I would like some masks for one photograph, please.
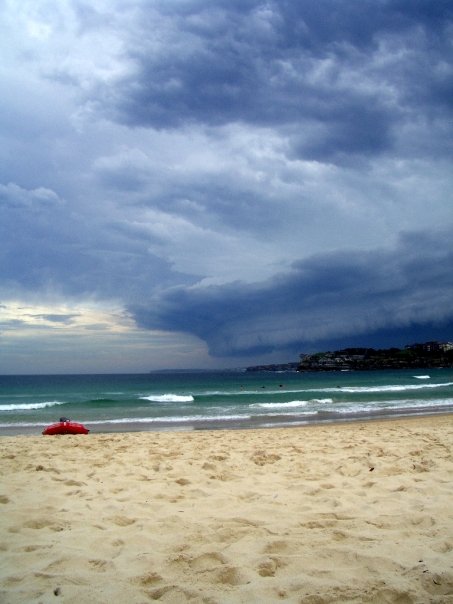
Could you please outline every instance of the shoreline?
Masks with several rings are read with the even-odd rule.
[[[450,406],[445,406],[445,408],[434,411],[429,408],[415,408],[409,411],[398,409],[372,414],[364,412],[355,414],[354,416],[332,417],[326,413],[327,417],[308,418],[289,418],[283,415],[279,418],[273,417],[271,422],[258,416],[232,420],[210,420],[179,424],[164,420],[151,422],[143,421],[114,422],[110,421],[82,422],[90,431],[89,436],[100,434],[155,433],[166,432],[174,432],[179,433],[203,431],[239,431],[244,430],[300,428],[321,425],[328,425],[376,422],[390,420],[444,416],[453,414]],[[20,436],[42,436],[42,431],[48,424],[43,423],[38,426],[0,426],[0,438]]]
[[[415,604],[453,601],[453,515],[451,511],[451,479],[453,472],[453,414],[324,424],[274,429],[107,433],[78,437],[53,438],[13,436],[0,439],[3,481],[0,496],[0,545],[3,561],[0,570],[0,598],[5,604],[51,602],[58,594],[66,604],[88,601],[97,604],[113,601],[143,602],[147,601],[207,603],[284,602],[289,604],[398,601]]]

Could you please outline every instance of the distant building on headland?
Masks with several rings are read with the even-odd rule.
[[[453,342],[443,342],[431,341],[424,343],[417,343],[405,346],[405,349],[410,350],[417,352],[447,352],[453,350]]]
[[[453,342],[431,342],[407,345],[404,349],[395,348],[385,349],[361,348],[349,348],[333,352],[330,351],[305,355],[301,355],[298,371],[368,370],[375,369],[396,369],[442,367],[453,367]]]

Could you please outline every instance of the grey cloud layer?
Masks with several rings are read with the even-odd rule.
[[[253,355],[333,338],[347,338],[391,328],[421,329],[425,325],[449,325],[453,321],[451,251],[452,202],[453,8],[449,0],[309,0],[305,1],[211,0],[163,0],[60,3],[24,0],[20,7],[2,6],[5,92],[0,151],[0,293],[3,298],[53,296],[117,301],[132,310],[140,326],[194,334],[207,342],[213,355]]]
[[[240,283],[208,288],[206,290],[177,288],[144,308],[132,309],[139,323],[145,327],[166,329],[175,328],[192,333],[207,341],[213,355],[237,354],[241,355],[269,351],[299,343],[310,344],[317,341],[351,336],[391,328],[398,329],[421,324],[444,325],[452,321],[453,277],[452,271],[453,261],[449,232],[444,232],[431,239],[424,233],[403,236],[397,248],[392,250],[381,250],[360,254],[353,252],[317,256],[295,263],[292,273],[275,276],[269,281],[252,285]]]
[[[129,125],[159,128],[177,127],[187,123],[218,125],[236,122],[287,128],[293,153],[306,159],[337,161],[351,154],[379,154],[392,147],[403,123],[420,116],[420,107],[426,108],[425,119],[434,120],[446,115],[450,108],[453,78],[445,58],[451,54],[451,22],[453,11],[449,2],[360,2],[360,11],[356,2],[313,1],[303,2],[250,2],[239,5],[223,2],[197,3],[172,3],[157,14],[144,5],[139,40],[127,54],[136,66],[133,73],[119,80],[113,89],[103,91],[115,118]],[[163,33],[156,36],[157,25]]]

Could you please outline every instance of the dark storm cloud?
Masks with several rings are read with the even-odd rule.
[[[396,249],[362,253],[345,251],[333,254],[318,255],[295,263],[291,273],[277,275],[266,282],[249,285],[238,282],[222,286],[203,288],[177,288],[152,301],[150,305],[132,309],[138,324],[147,328],[173,329],[197,335],[208,343],[211,354],[220,356],[264,353],[277,349],[298,346],[302,348],[313,342],[376,332],[380,330],[412,328],[432,324],[437,325],[453,321],[453,275],[451,270],[453,255],[450,244],[450,233],[419,233],[405,234]]]
[[[285,1],[264,3],[257,1],[237,4],[223,1],[206,3],[192,2],[157,3],[158,11],[147,11],[144,4],[138,42],[130,42],[128,56],[135,65],[134,71],[103,91],[104,109],[114,118],[128,125],[158,128],[176,128],[191,122],[215,126],[236,122],[284,128],[293,140],[292,153],[307,159],[335,161],[352,154],[378,154],[393,147],[396,126],[417,116],[423,106],[428,120],[442,116],[451,101],[453,75],[446,62],[452,51],[450,43],[452,8],[449,2],[357,1],[310,0],[302,3]]]
[[[81,315],[77,314],[40,314],[42,315],[36,314],[31,314],[27,316],[37,319],[42,319],[49,322],[53,323],[62,324],[68,324],[72,323],[74,318],[75,318]]]
[[[120,291],[122,297],[130,300],[139,298],[159,281],[160,286],[183,281],[187,283],[190,279],[170,270],[168,262],[151,254],[148,249],[153,237],[148,235],[140,237],[138,228],[128,230],[123,221],[112,219],[106,223],[101,216],[81,210],[71,211],[54,191],[42,188],[30,191],[11,183],[6,186],[0,186],[0,277],[3,288],[8,288],[9,293],[30,291],[41,292],[52,291],[74,296],[95,295],[102,297],[117,296]]]
[[[442,0],[154,0],[100,2],[25,0],[0,5],[0,46],[2,50],[2,110],[0,120],[0,291],[5,319],[26,321],[20,307],[26,306],[33,329],[55,335],[71,327],[71,315],[88,304],[132,309],[139,326],[167,332],[155,345],[156,354],[167,336],[206,361],[204,343],[180,332],[202,338],[216,357],[256,355],[270,351],[303,350],[313,343],[402,334],[429,333],[451,320],[451,238],[447,230],[452,221],[453,81],[453,3]],[[72,325],[94,323],[83,314]],[[27,340],[14,340],[26,349]],[[172,344],[166,357],[174,358]],[[103,329],[103,318],[94,322]]]

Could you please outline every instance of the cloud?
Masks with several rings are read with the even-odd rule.
[[[126,56],[133,68],[103,88],[104,109],[110,118],[133,127],[177,128],[187,124],[218,126],[234,123],[298,130],[291,151],[304,158],[336,162],[351,154],[379,155],[394,146],[395,131],[403,121],[415,119],[421,103],[426,104],[433,118],[445,114],[453,75],[444,58],[449,51],[451,8],[443,1],[430,8],[426,3],[391,2],[387,3],[363,2],[359,12],[355,3],[312,0],[299,5],[289,2],[249,2],[240,6],[225,1],[176,3],[164,6],[158,2],[140,12],[141,22],[135,24],[134,35],[140,43],[128,38]],[[142,34],[137,37],[137,26]]]
[[[9,303],[0,305],[0,334],[2,350],[2,373],[45,373],[142,372],[147,373],[152,368],[167,368],[173,365],[186,367],[192,366],[193,358],[204,357],[209,364],[204,344],[192,336],[138,329],[130,315],[120,308],[103,304],[78,304],[72,300],[59,305],[53,300],[48,306],[42,302],[25,306],[18,303]]]
[[[32,190],[27,190],[13,183],[9,183],[7,186],[0,184],[0,203],[5,208],[23,207],[40,210],[44,207],[58,205],[62,203],[57,194],[52,190],[42,187]]]
[[[0,44],[3,58],[0,151],[0,295],[5,304],[15,300],[34,307],[40,332],[61,333],[80,306],[94,304],[132,309],[142,331],[157,327],[172,335],[158,343],[171,342],[171,359],[178,337],[184,350],[197,350],[200,366],[207,362],[205,341],[215,356],[277,354],[328,338],[377,337],[390,329],[420,329],[449,320],[449,280],[451,213],[453,131],[451,115],[453,10],[449,1],[401,0],[357,1],[221,0],[161,0],[101,2],[25,0],[18,6],[4,2],[0,8]],[[90,331],[104,333],[102,319],[91,323]],[[10,321],[24,319],[17,308]]]
[[[70,324],[74,321],[72,320],[80,315],[78,314],[55,314],[51,314],[33,315],[32,316],[37,319],[42,319],[47,322],[61,324]]]
[[[451,302],[453,291],[453,276],[451,270],[453,255],[449,241],[449,232],[437,233],[414,233],[404,235],[394,250],[376,250],[363,253],[344,251],[340,253],[319,255],[294,263],[291,273],[277,275],[265,282],[253,284],[236,283],[204,288],[179,288],[169,291],[159,299],[153,299],[150,305],[132,309],[138,324],[148,328],[176,329],[197,335],[208,343],[211,354],[220,356],[254,354],[297,346],[301,349],[315,342],[355,336],[390,328],[401,329],[412,325],[440,324],[453,321]],[[420,242],[424,244],[420,253]]]

